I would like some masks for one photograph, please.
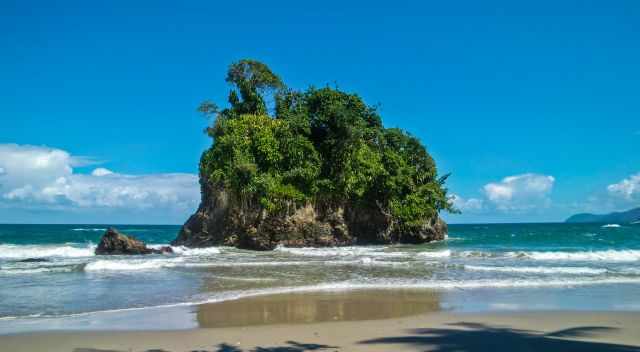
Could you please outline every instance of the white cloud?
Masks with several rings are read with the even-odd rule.
[[[110,170],[105,168],[97,168],[93,170],[91,174],[93,176],[104,176],[108,175],[113,174],[113,171]]]
[[[486,184],[483,188],[484,195],[497,209],[506,211],[511,210],[525,210],[549,205],[550,201],[548,197],[552,190],[555,180],[553,176],[530,173],[504,177],[501,181]]]
[[[484,202],[482,199],[474,198],[470,198],[466,199],[454,194],[451,196],[451,200],[455,208],[463,212],[472,212],[479,211],[484,207]]]
[[[526,173],[504,177],[501,181],[486,183],[481,190],[481,196],[465,198],[456,194],[452,195],[450,199],[456,209],[461,211],[463,216],[468,215],[467,219],[473,219],[473,221],[486,221],[490,219],[494,221],[512,221],[516,215],[541,216],[552,206],[550,197],[555,181],[554,176],[531,173]]]
[[[633,201],[640,198],[640,173],[636,173],[638,174],[632,175],[628,178],[624,179],[617,183],[612,184],[607,186],[607,190],[609,194],[614,197],[621,198],[628,201]]]
[[[640,172],[629,176],[616,183],[613,183],[590,195],[583,201],[577,201],[570,205],[574,213],[580,213],[584,212],[591,213],[602,214],[619,211],[625,211],[637,207],[640,203]]]
[[[0,144],[0,202],[10,203],[10,207],[30,207],[60,209],[93,209],[104,208],[130,210],[149,209],[188,213],[194,210],[200,198],[198,179],[196,175],[179,173],[136,175],[119,174],[104,168],[97,168],[90,174],[82,174],[74,173],[74,167],[84,166],[90,163],[90,159],[73,156],[64,150],[46,147],[10,144]]]

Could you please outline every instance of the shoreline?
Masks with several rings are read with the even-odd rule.
[[[160,331],[239,327],[267,325],[292,325],[327,322],[382,320],[437,313],[458,314],[514,314],[536,312],[619,313],[632,312],[640,317],[640,304],[619,304],[623,297],[614,298],[611,286],[599,292],[597,286],[592,289],[578,288],[529,288],[523,289],[487,288],[468,290],[444,290],[410,287],[393,288],[387,286],[374,288],[313,289],[305,286],[301,289],[260,292],[239,297],[233,295],[215,300],[198,303],[182,303],[78,313],[56,316],[0,317],[0,337],[10,335],[53,332],[138,331]],[[603,305],[589,296],[601,296],[599,300],[618,300],[618,304]]]
[[[79,352],[161,351],[166,352],[191,351],[213,352],[272,351],[463,351],[490,350],[494,352],[521,350],[528,348],[535,351],[640,351],[640,312],[608,311],[574,311],[568,310],[463,312],[450,310],[442,306],[439,291],[394,290],[362,291],[293,293],[259,296],[189,307],[179,307],[137,311],[132,314],[109,314],[100,321],[94,316],[83,317],[76,322],[76,329],[66,320],[62,320],[58,330],[50,331],[20,332],[0,335],[0,352],[70,351]]]

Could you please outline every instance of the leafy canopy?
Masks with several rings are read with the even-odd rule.
[[[334,88],[310,88],[305,91],[294,91],[286,88],[278,76],[262,63],[251,60],[242,60],[230,66],[226,80],[233,87],[229,95],[229,108],[220,111],[215,104],[207,101],[200,106],[199,111],[215,117],[214,124],[206,130],[214,140],[212,147],[204,153],[201,162],[201,171],[211,183],[224,185],[246,204],[258,204],[270,212],[281,212],[308,202],[322,202],[327,205],[350,203],[358,206],[375,207],[392,217],[399,227],[420,226],[443,210],[454,211],[444,186],[447,175],[438,178],[435,162],[418,139],[398,128],[384,128],[380,117],[374,107],[366,105],[358,95],[346,93]],[[266,100],[270,94],[275,106],[273,115],[268,115]]]

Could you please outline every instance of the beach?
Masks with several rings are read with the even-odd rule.
[[[24,352],[45,351],[53,352],[162,351],[217,351],[221,352],[258,351],[484,351],[640,351],[640,314],[635,312],[573,311],[533,311],[462,313],[440,310],[429,292],[375,291],[357,291],[334,294],[319,293],[272,295],[197,306],[189,313],[176,313],[172,316],[145,311],[129,314],[118,322],[110,321],[120,330],[68,330],[11,334],[0,336],[0,351]],[[139,330],[134,327],[139,319],[157,319],[157,326],[162,326],[164,320],[177,318],[181,314],[191,314],[198,324],[196,328],[162,330]]]
[[[95,255],[94,249],[105,225],[0,225],[0,351],[73,351],[77,352],[136,351],[375,351],[637,351],[640,344],[640,228],[632,225],[614,227],[603,224],[496,224],[488,225],[452,225],[447,240],[419,245],[390,245],[317,248],[279,248],[261,253],[228,247],[191,248],[172,246],[174,254],[154,254],[142,256]],[[153,248],[164,246],[175,236],[178,226],[122,225],[121,229],[146,241]]]

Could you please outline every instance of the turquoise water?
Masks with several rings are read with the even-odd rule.
[[[449,239],[433,244],[328,248],[279,248],[272,252],[253,252],[224,247],[201,249],[174,248],[176,254],[140,256],[95,256],[92,251],[106,229],[106,225],[0,225],[0,326],[24,320],[34,320],[163,306],[176,306],[233,299],[255,295],[283,292],[330,291],[361,289],[419,289],[440,291],[442,308],[465,311],[539,309],[640,310],[640,225],[590,224],[493,224],[489,225],[451,225]],[[165,245],[175,238],[179,226],[118,225],[118,229],[155,246]]]

